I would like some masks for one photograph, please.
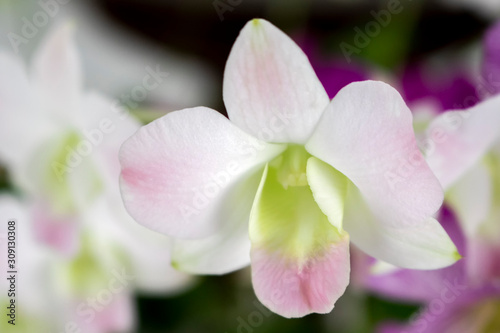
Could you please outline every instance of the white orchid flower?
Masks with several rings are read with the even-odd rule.
[[[251,264],[254,289],[261,302],[273,311],[285,317],[299,317],[314,312],[329,313],[349,282],[349,239],[372,256],[402,267],[421,269],[432,269],[450,265],[459,258],[456,248],[440,225],[432,216],[439,208],[443,199],[442,189],[418,150],[413,130],[411,113],[396,90],[384,83],[370,81],[355,83],[344,88],[330,101],[305,55],[293,41],[267,21],[256,19],[245,25],[234,45],[226,65],[223,92],[229,119],[204,106],[173,112],[143,127],[122,146],[120,157],[122,167],[121,188],[126,208],[140,224],[178,239],[173,256],[178,269],[201,274],[224,274]],[[399,171],[402,162],[411,164],[411,170],[403,175]]]
[[[1,54],[0,64],[3,77],[0,83],[0,116],[2,127],[0,138],[0,161],[7,166],[15,185],[37,202],[37,230],[45,232],[39,235],[61,250],[72,252],[78,243],[78,214],[90,207],[100,195],[109,189],[110,176],[118,163],[113,161],[113,146],[119,145],[119,138],[134,132],[138,125],[132,118],[119,119],[117,114],[111,111],[112,102],[95,93],[83,93],[79,61],[76,48],[71,37],[72,28],[67,24],[52,30],[34,56],[32,75],[28,77],[20,60],[6,53]]]

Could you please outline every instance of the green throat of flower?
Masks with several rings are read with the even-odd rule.
[[[303,146],[297,145],[290,145],[286,151],[269,163],[269,167],[275,169],[279,183],[281,183],[285,190],[290,186],[294,187],[297,186],[307,186],[308,184],[306,171],[307,161],[311,156],[305,149]]]
[[[48,202],[51,206],[53,213],[58,214],[70,214],[76,211],[79,204],[91,202],[103,189],[103,184],[96,167],[92,162],[91,155],[94,149],[90,142],[84,138],[75,131],[71,131],[57,137],[46,145],[46,149],[40,149],[40,154],[35,158],[34,165],[45,164],[46,166],[42,169],[43,174],[38,177],[41,181],[40,187]]]
[[[102,244],[95,241],[90,234],[84,233],[81,240],[81,246],[78,254],[70,261],[68,261],[58,267],[58,271],[61,282],[64,289],[68,294],[83,297],[94,295],[108,286],[113,277],[113,271],[118,271],[124,267],[127,271],[131,270],[131,261],[122,249],[117,247],[113,244]]]
[[[323,213],[314,198],[307,177],[307,171],[308,160],[313,157],[307,152],[303,146],[291,145],[283,153],[268,164],[253,206],[251,217],[250,235],[253,242],[273,252],[281,253],[284,257],[299,259],[299,262],[305,263],[309,257],[323,254],[331,244],[339,241],[343,233],[330,223],[327,216]]]

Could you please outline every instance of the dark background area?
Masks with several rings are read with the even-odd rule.
[[[372,11],[378,12],[385,8],[382,1],[324,1],[318,0],[304,1],[222,0],[218,1],[206,0],[145,0],[92,0],[110,19],[131,32],[162,45],[166,45],[188,55],[195,54],[211,64],[219,75],[213,84],[217,89],[220,97],[222,93],[222,75],[226,59],[239,32],[246,22],[254,18],[265,18],[297,40],[304,37],[315,42],[324,56],[345,62],[339,45],[342,41],[352,45],[355,34],[354,27],[363,28],[366,23],[373,20]],[[362,49],[358,57],[361,62],[365,62],[391,70],[397,70],[407,64],[417,62],[430,54],[452,48],[459,48],[472,41],[480,39],[484,30],[492,23],[479,15],[465,9],[453,10],[434,1],[411,1],[402,0],[401,5],[404,10],[399,14],[393,16],[389,25],[383,28],[381,34],[372,40],[368,46]],[[215,7],[221,3],[230,7],[222,13],[223,21],[219,16]],[[223,110],[222,98],[218,98],[219,104],[214,106],[219,110]],[[232,6],[231,2],[240,4]]]

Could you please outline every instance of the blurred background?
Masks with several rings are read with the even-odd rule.
[[[500,0],[400,0],[401,11],[389,17],[390,23],[381,13],[393,1],[361,0],[124,0],[18,1],[0,0],[0,51],[18,57],[30,72],[32,60],[54,26],[69,20],[73,26],[74,41],[81,60],[83,91],[96,91],[116,101],[129,111],[136,123],[145,124],[171,111],[201,105],[211,107],[225,114],[222,98],[222,83],[225,61],[240,30],[252,18],[265,18],[287,33],[304,49],[331,97],[348,82],[369,79],[385,80],[400,90],[412,109],[436,112],[451,108],[458,109],[474,104],[480,96],[476,88],[480,79],[484,33],[500,16]],[[0,323],[1,332],[139,332],[144,333],[181,332],[337,332],[341,333],[374,332],[383,322],[406,321],[416,317],[424,304],[414,301],[397,301],[363,287],[363,278],[355,277],[356,267],[353,263],[353,281],[332,313],[288,320],[271,313],[258,302],[253,292],[248,269],[223,276],[190,277],[168,268],[157,269],[160,264],[169,264],[168,251],[159,250],[167,240],[158,235],[148,235],[137,241],[135,230],[115,241],[116,229],[104,227],[112,220],[129,219],[124,212],[104,213],[94,204],[71,212],[80,226],[71,235],[79,247],[68,251],[62,250],[35,231],[30,249],[20,255],[19,297],[28,298],[19,300],[18,324],[15,328]],[[38,222],[37,208],[44,199],[61,200],[71,194],[55,195],[44,186],[34,190],[17,176],[16,164],[5,157],[0,159],[0,188],[5,202],[1,218]],[[96,319],[100,315],[99,325],[88,324],[79,306],[107,286],[108,277],[98,282],[94,277],[111,269],[102,259],[115,251],[109,239],[121,246],[120,262],[140,271],[141,281],[126,286],[120,294],[112,293],[110,301],[100,301],[104,308],[125,296],[127,300],[110,310],[95,308]],[[127,95],[140,84],[150,68],[159,68],[169,75],[143,98],[126,103]],[[148,241],[150,236],[159,244],[157,249],[143,247],[143,258],[131,243]],[[18,136],[4,139],[1,143],[20,151],[24,135],[21,131]],[[24,246],[31,231],[19,229],[19,246]],[[3,86],[10,86],[13,74],[4,72],[0,74]],[[110,190],[105,199],[119,203],[119,194]],[[41,264],[38,270],[24,268],[31,260]],[[37,297],[43,311],[27,305]],[[427,86],[426,95],[413,88]],[[0,132],[11,126],[4,121],[0,126]],[[43,253],[43,258],[35,259],[33,253]],[[78,331],[66,324],[76,322]],[[37,32],[31,31],[27,24],[33,24]],[[100,250],[85,252],[87,247]],[[36,283],[21,274],[30,275]]]

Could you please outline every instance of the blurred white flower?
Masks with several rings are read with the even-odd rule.
[[[112,302],[102,301],[103,307],[90,322],[85,321],[91,332],[105,332],[125,329],[133,324],[131,293],[136,289],[153,292],[178,292],[190,284],[187,275],[176,272],[170,265],[170,242],[168,238],[150,231],[134,223],[123,208],[118,189],[119,164],[118,151],[122,142],[139,128],[139,123],[110,100],[94,92],[83,93],[78,53],[72,39],[72,27],[66,23],[53,29],[34,56],[32,75],[27,76],[21,61],[6,53],[0,54],[0,71],[4,74],[0,79],[0,162],[6,165],[15,187],[21,191],[29,205],[25,210],[30,212],[33,223],[32,227],[35,239],[52,247],[57,255],[53,262],[55,274],[51,281],[60,299],[70,300],[75,307],[62,303],[61,311],[69,311],[68,318],[76,315],[81,321],[82,301],[109,289],[110,282],[124,269],[132,277],[125,285],[122,292],[117,293]]]

